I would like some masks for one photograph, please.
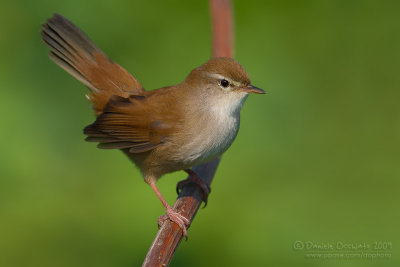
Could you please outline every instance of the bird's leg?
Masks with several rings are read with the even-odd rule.
[[[183,170],[189,174],[189,176],[187,179],[180,181],[177,185],[177,193],[179,194],[181,189],[187,184],[191,183],[195,184],[201,188],[202,192],[202,199],[205,203],[204,207],[208,206],[207,205],[208,200],[208,196],[211,191],[210,185],[200,178],[194,171],[190,169]]]
[[[184,216],[173,210],[168,204],[161,194],[157,187],[155,182],[151,182],[150,185],[155,193],[162,203],[166,211],[165,215],[159,217],[158,222],[159,228],[165,220],[169,218],[170,220],[174,222],[181,228],[183,232],[183,236],[187,237],[187,228],[190,224],[190,220],[189,220]]]

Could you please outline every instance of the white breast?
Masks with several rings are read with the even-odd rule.
[[[233,94],[229,97],[213,99],[214,103],[208,103],[209,109],[200,111],[198,115],[198,123],[192,134],[191,142],[185,145],[183,151],[187,151],[184,156],[187,163],[191,162],[191,165],[196,165],[207,161],[221,154],[227,150],[234,140],[239,130],[240,118],[240,110],[247,95],[248,94]]]

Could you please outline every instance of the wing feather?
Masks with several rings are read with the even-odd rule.
[[[177,126],[177,122],[168,117],[159,110],[154,110],[154,102],[150,99],[146,97],[135,97],[131,96],[127,98],[119,96],[112,96],[103,113],[99,115],[95,122],[84,129],[84,133],[88,136],[86,140],[90,142],[99,142],[98,147],[104,149],[129,149],[129,153],[142,153],[152,150],[167,141],[171,133]]]

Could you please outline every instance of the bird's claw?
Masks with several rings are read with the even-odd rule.
[[[181,189],[186,185],[192,183],[198,186],[199,186],[202,191],[202,201],[205,203],[203,208],[207,206],[208,200],[208,196],[211,191],[210,185],[203,180],[193,171],[189,169],[188,170],[184,170],[190,175],[187,179],[183,180],[178,183],[176,188],[177,192],[177,194],[179,194]]]
[[[164,222],[164,221],[168,219],[175,223],[182,229],[183,235],[186,239],[187,241],[187,227],[191,226],[190,225],[190,220],[186,218],[186,217],[175,211],[171,208],[167,208],[166,210],[167,214],[165,214],[159,217],[158,220],[158,227],[160,228]]]

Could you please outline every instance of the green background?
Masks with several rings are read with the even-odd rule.
[[[224,156],[214,180],[207,208],[200,210],[189,232],[189,241],[181,244],[172,262],[175,266],[399,266],[400,218],[399,214],[400,160],[400,74],[400,5],[398,1],[235,1],[235,42],[236,58],[247,70],[254,84],[270,94],[250,96],[243,108],[240,132],[234,144]],[[127,158],[118,151],[103,151],[84,141],[83,127],[93,122],[94,116],[84,95],[88,90],[47,58],[48,50],[39,38],[40,25],[55,12],[63,14],[84,30],[110,57],[131,72],[148,89],[179,83],[195,67],[205,62],[210,56],[210,19],[207,1],[44,1],[3,1],[0,13],[0,266],[137,266],[141,264],[157,230],[157,218],[164,212],[159,201]],[[392,243],[391,258],[376,260],[305,259],[306,250],[293,250],[294,241],[335,244],[339,241],[352,244],[384,241]],[[176,199],[175,184],[186,175],[181,172],[164,176],[157,184],[170,204]]]

